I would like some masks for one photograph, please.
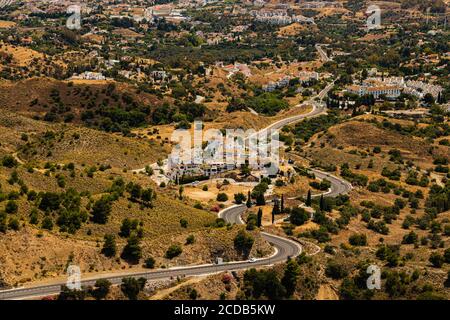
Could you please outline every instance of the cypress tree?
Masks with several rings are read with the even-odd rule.
[[[257,215],[257,227],[260,228],[262,224],[262,217],[263,213],[261,208],[259,208]]]
[[[263,193],[258,193],[257,197],[256,198],[256,205],[258,206],[262,206],[266,204],[265,202],[265,198]]]
[[[307,198],[306,201],[305,205],[309,207],[310,207],[312,203],[312,199],[311,190],[308,190]]]
[[[251,195],[250,191],[248,191],[248,195],[246,205],[249,209],[250,208],[252,207]]]
[[[275,200],[275,202],[272,212],[272,224],[274,224],[275,220],[275,215],[280,214],[280,211],[279,204],[278,200]]]

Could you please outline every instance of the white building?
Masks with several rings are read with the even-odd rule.
[[[270,82],[266,85],[263,86],[262,89],[267,92],[271,92],[279,88],[282,88],[288,86],[290,79],[290,77],[286,76],[276,82]]]
[[[399,86],[391,85],[368,86],[361,85],[352,85],[347,87],[347,91],[353,94],[356,94],[360,96],[369,95],[373,95],[377,99],[383,95],[389,98],[398,98],[401,94],[401,89]]]
[[[300,83],[303,83],[308,82],[312,80],[319,80],[319,73],[313,71],[313,72],[306,71],[303,71],[299,72],[298,76]]]
[[[90,80],[104,80],[108,79],[101,73],[97,72],[91,72],[88,71],[84,72],[79,75],[74,74],[71,78],[71,79]]]
[[[384,78],[376,77],[372,77],[364,80],[362,85],[353,85],[346,88],[348,92],[359,95],[359,96],[372,94],[375,98],[379,98],[382,94],[389,98],[397,98],[402,93],[409,94],[421,99],[428,93],[432,95],[436,99],[443,90],[441,86],[429,84],[421,81],[409,80],[405,81],[403,77],[388,77]]]

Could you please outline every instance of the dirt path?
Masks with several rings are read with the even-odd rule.
[[[338,294],[337,294],[335,290],[332,286],[328,284],[325,284],[320,286],[318,293],[316,297],[316,300],[339,300]]]
[[[431,172],[430,175],[431,178],[436,180],[436,184],[440,186],[440,187],[444,187],[445,185],[442,180],[443,177],[440,175],[433,172]]]
[[[181,283],[169,288],[158,291],[155,295],[151,296],[149,300],[161,300],[168,295],[173,292],[185,286],[197,283],[205,279],[207,277],[203,276],[198,276],[200,277],[195,277]]]

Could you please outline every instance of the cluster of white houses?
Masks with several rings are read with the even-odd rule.
[[[259,10],[254,10],[250,12],[255,18],[256,21],[279,25],[285,25],[297,22],[298,23],[315,24],[314,18],[306,17],[302,15],[292,15],[288,14],[287,10],[283,9],[267,10],[269,9],[263,9]]]
[[[279,80],[275,82],[270,82],[262,87],[263,90],[267,92],[272,92],[277,89],[283,88],[289,85],[290,80],[295,78],[289,76],[285,76]],[[300,71],[297,78],[298,79],[300,83],[304,83],[308,82],[312,80],[319,80],[319,73],[312,71],[313,72],[307,71]]]
[[[234,170],[238,169],[245,163],[240,163],[236,162],[232,163],[228,163],[227,161],[220,161],[205,163],[196,163],[190,162],[186,163],[180,162],[175,158],[169,157],[168,166],[168,171],[166,175],[169,179],[175,181],[176,177],[180,178],[184,176],[191,177],[206,177],[210,178],[223,173]],[[249,166],[252,170],[261,171],[261,176],[266,176],[264,169],[268,167],[271,164],[277,164],[272,159],[268,158],[264,160],[260,160],[255,164]]]
[[[246,77],[251,77],[252,73],[248,65],[244,63],[240,63],[236,62],[234,64],[224,65],[223,62],[216,62],[215,66],[227,72],[228,72],[227,78],[229,79],[230,78],[237,73],[241,73]]]
[[[438,97],[439,93],[443,91],[443,88],[437,85],[428,84],[421,81],[413,81],[411,80],[405,81],[403,77],[390,77],[385,79],[377,78],[369,78],[363,81],[361,85],[352,85],[347,87],[347,92],[361,96],[368,95],[372,95],[377,99],[381,96],[385,96],[386,98],[393,99],[398,98],[402,93],[409,94],[421,99],[427,94],[431,94],[434,98]]]
[[[400,96],[402,90],[398,86],[390,85],[367,86],[363,85],[352,85],[346,88],[349,93],[360,95],[359,96],[369,95],[373,95],[377,100],[380,96],[384,96],[394,99]]]
[[[191,149],[189,154],[186,155],[182,153],[174,152],[168,157],[167,171],[166,175],[171,181],[184,176],[193,177],[212,177],[225,172],[238,169],[243,165],[248,165],[252,170],[259,171],[263,171],[272,164],[278,164],[279,160],[279,143],[259,143],[256,149],[251,152],[243,146],[240,148],[234,144],[224,144],[215,140],[207,146],[204,150],[198,149]],[[260,174],[266,175],[264,172]],[[178,146],[173,149],[176,150]]]

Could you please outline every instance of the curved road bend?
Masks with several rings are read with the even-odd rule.
[[[324,196],[331,197],[335,197],[342,194],[348,194],[352,189],[353,188],[350,182],[347,181],[330,173],[325,172],[317,170],[318,169],[309,169],[310,172],[314,173],[317,179],[318,178],[322,180],[325,179],[331,182],[331,190],[328,192],[323,194]],[[322,195],[320,194],[316,195],[312,196],[315,197]]]
[[[313,105],[313,110],[307,114],[303,114],[286,118],[278,121],[259,131],[259,134],[265,131],[270,130],[275,130],[283,128],[286,125],[293,124],[307,118],[311,118],[316,117],[325,113],[327,109],[321,103],[317,103],[314,99],[319,98],[321,101],[333,87],[335,82],[332,82],[323,89],[319,94],[304,102],[298,105],[297,107],[304,106],[311,104]]]
[[[111,276],[101,276],[95,277],[82,281],[82,286],[93,286],[98,279],[107,279],[113,284],[120,284],[123,277],[132,277],[136,278],[143,277],[149,280],[157,280],[180,276],[192,276],[205,275],[220,272],[227,271],[248,269],[254,267],[258,267],[265,266],[284,261],[289,257],[294,257],[298,255],[302,252],[301,246],[293,241],[266,233],[262,233],[263,238],[273,245],[276,249],[275,254],[269,257],[258,259],[253,262],[245,261],[224,263],[222,264],[208,264],[196,266],[178,267],[170,269],[163,269],[147,272],[123,273]],[[19,288],[10,290],[0,291],[0,300],[17,299],[27,299],[46,296],[60,293],[60,288],[66,282],[54,283],[56,284]],[[221,212],[220,216],[224,217],[225,221],[238,221],[239,225],[243,223],[239,216],[247,209],[244,205],[239,207],[232,207]]]
[[[291,240],[264,232],[261,232],[262,238],[267,241],[271,244],[276,248],[277,252],[272,259],[272,263],[276,262],[285,261],[289,257],[296,257],[302,253],[302,249],[301,245]],[[228,223],[241,225],[245,224],[241,217],[242,215],[247,209],[246,205],[238,205],[227,208],[219,213],[219,218],[223,219]],[[259,262],[260,260],[256,260]]]

